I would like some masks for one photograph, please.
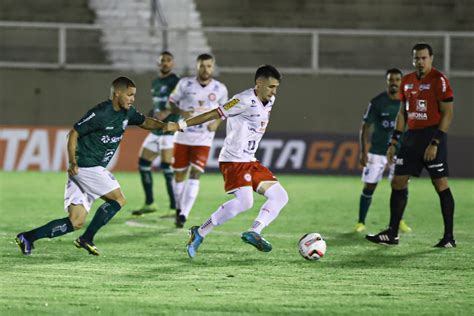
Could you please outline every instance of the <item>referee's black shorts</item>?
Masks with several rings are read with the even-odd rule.
[[[445,136],[438,146],[436,158],[432,161],[428,162],[424,160],[424,153],[427,147],[430,143],[437,128],[437,126],[426,127],[428,128],[408,130],[404,135],[401,147],[397,155],[395,170],[395,175],[409,175],[418,177],[421,173],[423,168],[426,168],[432,179],[436,179],[448,176],[447,149],[447,137]]]

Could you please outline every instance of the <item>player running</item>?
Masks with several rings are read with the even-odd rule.
[[[288,201],[288,194],[271,172],[254,157],[268,124],[281,76],[277,69],[269,65],[264,65],[257,69],[255,76],[255,87],[244,91],[236,95],[229,101],[216,109],[178,123],[168,123],[165,129],[173,131],[180,129],[185,129],[218,118],[227,119],[226,136],[219,158],[219,166],[224,178],[226,193],[235,195],[234,199],[223,204],[200,226],[193,226],[190,230],[191,237],[187,246],[187,253],[191,258],[195,257],[200,245],[213,228],[226,222],[239,214],[253,207],[253,190],[267,198],[258,215],[250,229],[241,235],[243,241],[252,245],[261,251],[268,252],[272,250],[272,245],[261,236],[261,231],[273,221]]]

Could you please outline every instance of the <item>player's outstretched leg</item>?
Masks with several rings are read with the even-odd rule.
[[[193,259],[196,255],[199,247],[203,241],[204,238],[198,233],[199,226],[192,226],[189,231],[190,235],[190,238],[187,245],[187,250],[188,256]]]
[[[242,233],[241,239],[245,242],[253,246],[259,250],[259,251],[266,252],[270,252],[272,249],[272,245],[259,234],[255,232],[251,231],[247,231],[247,232]]]

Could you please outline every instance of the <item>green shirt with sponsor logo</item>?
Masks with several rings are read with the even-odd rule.
[[[395,126],[395,122],[400,106],[400,100],[393,100],[388,96],[387,92],[383,92],[371,100],[363,119],[365,123],[373,125],[373,130],[371,140],[371,145],[369,151],[371,153],[379,155],[385,155],[387,150],[388,144]]]
[[[173,73],[163,78],[158,77],[152,81],[152,88],[151,90],[152,94],[153,112],[157,113],[166,109],[166,106],[169,96],[176,86],[180,78],[175,74]],[[162,121],[166,122],[177,122],[179,119],[179,114],[171,114]],[[164,133],[161,129],[157,129],[152,131],[153,134],[158,135],[173,135],[173,132],[168,132]]]
[[[145,121],[145,116],[136,110],[134,106],[131,106],[128,111],[123,109],[119,111],[114,111],[111,99],[97,105],[91,109],[74,125],[74,129],[78,132],[79,136],[76,151],[77,162],[79,167],[90,167],[99,166],[106,167],[115,153],[122,139],[124,131],[128,125],[140,125]]]

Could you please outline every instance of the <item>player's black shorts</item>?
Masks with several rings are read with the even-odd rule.
[[[424,160],[424,152],[431,141],[438,126],[433,126],[422,129],[409,130],[405,133],[401,148],[397,155],[395,170],[395,175],[409,175],[418,177],[421,173],[423,168],[426,168],[432,179],[436,179],[448,176],[447,149],[447,136],[442,140],[438,146],[436,158],[432,161],[428,162]]]

